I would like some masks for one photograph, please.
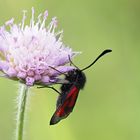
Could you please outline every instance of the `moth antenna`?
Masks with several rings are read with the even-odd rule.
[[[70,55],[68,55],[69,60],[70,64],[71,66],[71,64],[78,69],[79,69],[72,61]]]
[[[96,63],[96,61],[104,55],[110,52],[112,52],[112,50],[111,49],[107,49],[103,51],[92,63],[88,66],[82,69],[81,71],[83,71],[89,68]]]
[[[66,76],[68,75],[64,73],[51,66],[49,66],[50,68],[60,73],[61,74],[65,75]]]

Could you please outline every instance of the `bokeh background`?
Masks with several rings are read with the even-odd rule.
[[[90,69],[85,72],[87,76],[87,83],[84,90],[80,92],[79,98],[72,114],[66,119],[57,125],[53,126],[49,126],[49,122],[52,115],[54,113],[57,94],[48,89],[43,89],[39,90],[35,88],[31,89],[30,103],[27,110],[27,114],[25,136],[25,140],[86,140],[84,139],[93,140],[140,140],[140,73],[139,75],[140,67],[140,1],[138,0],[59,0],[0,0],[0,25],[2,25],[13,16],[18,23],[22,17],[22,10],[27,8],[29,20],[31,13],[31,7],[34,6],[36,11],[36,16],[41,12],[47,9],[49,10],[49,21],[53,16],[57,16],[59,21],[59,29],[64,29],[64,42],[76,51],[84,52],[74,59],[74,63],[81,68],[82,68],[92,62],[94,58],[106,48],[110,48],[114,51],[103,58]],[[0,78],[0,140],[14,140],[16,103],[15,100],[17,95],[18,83],[6,79]]]

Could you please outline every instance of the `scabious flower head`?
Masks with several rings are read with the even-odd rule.
[[[6,77],[24,82],[26,85],[31,86],[35,84],[42,84],[46,85],[55,82],[59,79],[58,76],[73,69],[75,69],[71,66],[65,66],[65,64],[69,63],[69,57],[72,57],[77,54],[77,52],[73,52],[71,48],[65,46],[62,41],[62,31],[56,32],[57,22],[56,17],[52,18],[52,20],[48,26],[46,26],[46,21],[48,16],[48,12],[46,11],[42,14],[39,15],[37,20],[34,19],[34,8],[32,8],[32,14],[30,22],[30,25],[25,25],[26,13],[26,11],[23,11],[23,15],[22,22],[18,24],[15,24],[13,18],[5,23],[5,25],[0,27],[0,70],[4,73]]]

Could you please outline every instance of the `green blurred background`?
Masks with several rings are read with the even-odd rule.
[[[30,103],[28,107],[26,123],[25,140],[86,140],[84,139],[93,140],[140,140],[140,88],[139,84],[140,78],[140,66],[139,62],[140,56],[140,0],[59,0],[21,0],[23,1],[15,0],[0,0],[0,24],[2,25],[6,21],[12,17],[15,17],[17,22],[21,20],[23,9],[27,9],[29,17],[31,16],[30,10],[33,5],[36,11],[36,15],[37,15],[47,9],[49,10],[49,20],[53,16],[57,16],[59,21],[59,29],[64,29],[64,42],[70,46],[76,51],[82,51],[82,54],[75,58],[74,63],[81,68],[92,62],[94,58],[106,48],[110,48],[114,51],[103,58],[90,69],[85,72],[87,76],[87,83],[84,90],[80,92],[80,96],[72,114],[66,119],[54,126],[49,126],[49,122],[52,115],[54,113],[57,94],[48,89],[39,90],[35,88],[31,89]],[[5,79],[0,78],[0,140],[11,140],[14,138],[15,124],[16,104],[15,100],[17,95],[18,83]]]

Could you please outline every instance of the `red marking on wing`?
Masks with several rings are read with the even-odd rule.
[[[67,117],[70,113],[70,111],[71,113],[74,107],[78,96],[79,90],[76,86],[73,86],[67,96],[63,104],[59,107],[58,108],[55,113],[56,113],[56,116],[63,117]]]

